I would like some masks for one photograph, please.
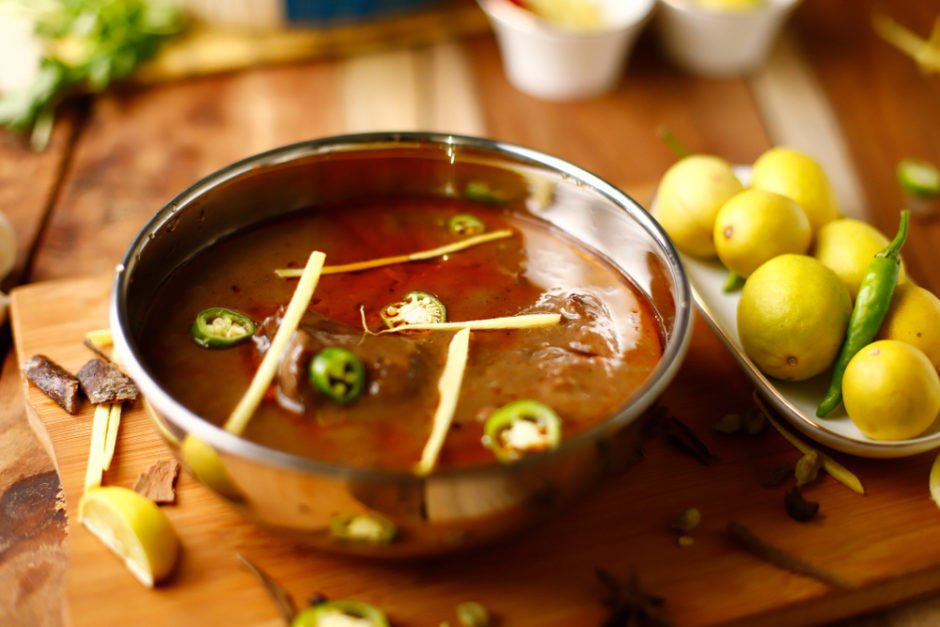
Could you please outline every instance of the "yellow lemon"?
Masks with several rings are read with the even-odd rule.
[[[827,175],[821,166],[809,156],[793,149],[784,147],[776,147],[770,149],[761,155],[754,164],[752,176],[752,187],[778,193],[791,198],[801,206],[806,213],[814,233],[827,223],[840,217],[839,207],[834,191]]]
[[[908,343],[922,350],[935,368],[940,368],[940,299],[927,289],[908,283],[896,288],[887,314],[878,333],[878,339],[893,339]]]
[[[869,264],[877,253],[889,244],[889,239],[877,229],[869,224],[859,220],[847,218],[841,218],[828,223],[817,232],[813,255],[837,274],[849,291],[854,301]],[[899,272],[899,283],[907,280],[903,262]]]
[[[604,27],[604,19],[600,8],[596,3],[585,0],[527,0],[525,7],[546,20],[561,28],[579,31],[599,30]]]
[[[717,215],[713,235],[718,257],[727,268],[746,278],[764,262],[780,254],[789,253],[803,254],[807,251],[811,238],[811,231],[808,219],[800,206],[790,199],[772,192],[750,189],[735,195],[722,206]]]
[[[843,402],[851,421],[868,437],[878,440],[902,440],[917,437],[933,423],[940,411],[940,376],[922,351],[908,344],[895,340],[880,340],[866,346],[855,355],[847,366],[842,380]]]
[[[928,483],[929,490],[931,497],[936,504],[940,507],[940,454],[934,460],[930,471]]]
[[[17,248],[15,232],[12,225],[6,216],[0,211],[0,280],[6,277],[12,270],[15,264]]]
[[[696,0],[696,4],[708,10],[729,12],[750,10],[765,4],[767,0]]]
[[[188,434],[184,439],[180,448],[181,455],[188,468],[195,478],[219,494],[233,500],[238,500],[242,498],[241,493],[225,466],[217,451],[211,446],[196,436]]]
[[[742,349],[762,372],[776,378],[796,381],[808,379],[826,370],[834,360],[840,348],[851,312],[851,305],[847,291],[832,271],[810,256],[785,253],[769,260],[752,273],[743,287],[737,311],[737,326]]]
[[[713,236],[714,219],[722,205],[730,198],[741,191],[743,187],[726,161],[718,157],[707,155],[693,155],[680,160],[670,167],[664,175],[657,192],[655,216],[679,249],[687,254],[703,258],[712,257],[716,254]]]
[[[85,493],[79,502],[79,515],[81,523],[113,552],[124,561],[130,572],[145,585],[151,587],[170,573],[175,565],[179,551],[179,542],[175,529],[164,511],[146,497],[126,488],[114,486],[94,488]]]

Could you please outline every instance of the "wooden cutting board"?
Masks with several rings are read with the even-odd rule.
[[[607,480],[563,515],[494,546],[467,554],[411,563],[373,563],[320,554],[281,539],[246,522],[184,474],[178,484],[178,505],[166,506],[185,547],[178,569],[168,584],[153,590],[143,588],[107,550],[76,522],[75,507],[81,493],[89,444],[92,409],[87,405],[78,416],[68,415],[32,385],[25,396],[37,430],[48,435],[61,475],[70,523],[70,565],[68,570],[67,603],[74,625],[170,624],[175,625],[283,625],[261,585],[235,557],[244,554],[289,589],[301,606],[314,594],[362,600],[383,608],[396,626],[456,624],[455,604],[470,600],[481,602],[507,626],[599,624],[607,614],[600,600],[606,592],[594,573],[598,567],[624,579],[635,573],[643,589],[664,598],[664,614],[676,625],[751,624],[813,624],[849,616],[940,590],[940,511],[928,496],[927,481],[932,454],[897,460],[866,460],[833,455],[858,474],[869,493],[860,497],[826,475],[806,490],[807,498],[821,502],[821,516],[805,525],[789,519],[783,509],[783,488],[762,488],[764,471],[784,461],[795,461],[799,454],[771,429],[756,437],[717,435],[710,427],[722,414],[752,406],[750,386],[707,326],[698,318],[686,363],[660,402],[697,432],[718,461],[705,467],[659,437],[645,445],[646,458],[630,470]],[[27,285],[12,292],[12,320],[18,360],[41,352],[74,372],[92,355],[81,343],[86,331],[106,327],[110,276]],[[130,487],[150,462],[170,456],[139,406],[124,414],[114,463],[103,483]],[[730,519],[744,523],[759,536],[858,585],[842,591],[766,563],[730,543],[725,530]],[[677,514],[694,505],[704,516],[692,546],[680,547],[669,525]]]

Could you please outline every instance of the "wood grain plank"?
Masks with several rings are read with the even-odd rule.
[[[670,128],[692,152],[707,152],[721,155],[735,163],[751,163],[770,143],[747,84],[743,79],[711,80],[691,78],[670,67],[646,46],[636,50],[620,83],[613,92],[598,98],[577,102],[542,102],[515,90],[508,82],[504,73],[492,69],[500,66],[499,54],[492,37],[481,37],[468,41],[468,49],[489,136],[541,150],[570,161],[622,187],[633,187],[657,181],[677,157],[658,137],[660,127]]]
[[[0,386],[0,439],[4,444],[0,458],[0,624],[13,627],[60,625],[65,607],[61,592],[67,567],[66,522],[64,503],[59,499],[61,487],[53,461],[32,430],[26,416],[27,411],[15,354],[11,350],[4,362]]]
[[[303,598],[316,592],[362,598],[386,607],[394,619],[410,625],[452,620],[453,604],[473,596],[516,625],[597,623],[602,615],[593,567],[603,566],[621,576],[636,569],[647,589],[666,595],[668,614],[679,624],[713,624],[730,620],[801,624],[832,619],[902,601],[934,588],[938,579],[935,508],[926,497],[927,456],[887,462],[848,460],[869,488],[870,497],[857,497],[829,479],[813,487],[811,496],[823,504],[826,519],[804,527],[784,518],[780,493],[756,488],[757,475],[776,461],[795,458],[795,452],[769,433],[753,441],[725,440],[709,432],[711,420],[749,404],[750,386],[711,332],[698,319],[688,361],[662,401],[699,431],[723,462],[705,471],[661,441],[650,444],[644,464],[609,482],[565,516],[494,548],[437,562],[402,565],[360,564],[299,550],[243,524],[184,477],[181,506],[172,514],[183,532],[187,555],[177,579],[166,589],[147,594],[88,537],[80,551],[101,572],[91,580],[164,622],[166,611],[179,613],[182,624],[225,618],[247,624],[270,624],[276,613],[253,580],[231,557],[240,549]],[[200,176],[239,157],[307,133],[326,134],[347,129],[338,95],[342,72],[333,64],[302,64],[107,96],[92,109],[92,129],[79,147],[36,269],[38,279],[108,271],[140,224],[169,197]],[[693,150],[716,152],[741,163],[751,160],[770,144],[745,80],[692,80],[664,67],[656,57],[640,50],[615,94],[591,102],[559,104],[539,103],[513,90],[497,72],[498,52],[490,37],[469,41],[469,59],[490,136],[535,147],[574,161],[622,186],[645,203],[652,185],[674,158],[655,136],[658,124],[669,124]],[[730,550],[721,530],[732,516],[847,577],[858,577],[864,586],[857,592],[837,594]],[[131,481],[145,453],[162,450],[138,414],[119,446],[120,461],[109,481]],[[705,505],[706,521],[691,550],[680,549],[665,528],[677,512],[692,504]],[[34,336],[31,341],[78,363],[75,341],[81,330],[71,327]],[[120,609],[81,598],[72,618],[103,624],[122,620]],[[83,468],[87,444],[78,433],[64,441],[75,450],[59,461]],[[71,285],[41,299],[43,312],[77,289]],[[76,305],[86,329],[104,324],[91,311]],[[30,398],[43,416],[57,409],[30,390]],[[427,89],[427,62],[417,63],[416,88]],[[203,594],[239,601],[226,607],[202,602]],[[864,521],[874,518],[885,522],[876,530]],[[728,497],[747,493],[746,503]],[[55,322],[38,316],[35,325]],[[913,544],[924,549],[911,556]]]
[[[60,180],[83,116],[82,105],[63,108],[59,115],[47,148],[41,152],[34,152],[29,145],[28,136],[14,133],[6,129],[0,130],[0,209],[10,221],[15,231],[18,247],[14,269],[8,277],[0,279],[0,289],[6,290],[28,279],[27,266],[36,246],[45,220],[55,200]]]
[[[482,109],[476,85],[473,79],[470,60],[463,46],[456,42],[445,42],[429,48],[429,58],[428,81],[430,85],[428,90],[430,107],[429,118],[425,126],[427,130],[476,136],[483,136],[486,132],[482,114]]]
[[[107,272],[113,268],[138,230],[166,202],[200,178],[232,162],[273,147],[336,132],[342,127],[336,102],[336,67],[328,62],[267,68],[152,87],[111,92],[94,101],[87,127],[63,183],[62,192],[54,208],[33,267],[33,281]]]
[[[73,528],[67,594],[74,624],[121,625],[131,606],[140,620],[185,624],[269,624],[276,612],[248,571],[235,562],[234,553],[242,551],[302,600],[315,593],[366,600],[384,608],[400,624],[434,624],[452,617],[453,607],[462,600],[477,599],[513,625],[596,624],[603,616],[594,568],[602,567],[622,577],[636,571],[646,588],[667,598],[667,615],[678,624],[807,624],[827,621],[908,599],[940,587],[940,547],[933,541],[940,523],[925,487],[931,456],[894,460],[839,459],[858,473],[870,494],[862,498],[828,477],[808,488],[807,496],[822,503],[823,518],[805,526],[788,519],[783,510],[783,491],[760,488],[764,471],[784,460],[795,461],[799,454],[770,429],[757,438],[726,438],[714,433],[709,426],[724,413],[749,407],[750,386],[702,320],[697,320],[689,356],[661,403],[691,426],[720,461],[706,469],[659,437],[647,443],[645,460],[628,472],[611,477],[567,513],[492,547],[440,560],[392,564],[354,561],[309,551],[250,525],[184,475],[180,482],[179,505],[167,510],[180,532],[186,553],[170,585],[153,591],[144,589],[82,528]],[[14,292],[14,328],[20,357],[42,351],[73,370],[89,357],[80,343],[84,331],[104,325],[109,277],[31,285]],[[90,426],[90,408],[73,418],[31,386],[27,398],[49,429],[60,465],[68,507],[73,509],[82,489]],[[729,519],[742,521],[764,537],[860,585],[856,591],[839,591],[778,569],[732,547],[722,530]],[[115,462],[104,483],[131,486],[140,470],[168,453],[139,407],[125,414]],[[690,505],[699,507],[705,516],[692,547],[679,547],[668,523]],[[51,312],[52,303],[78,313],[66,321]]]
[[[407,49],[359,56],[343,64],[342,103],[345,130],[352,133],[374,131],[411,131],[420,130],[426,115],[422,108],[426,102],[420,91],[419,66],[421,51]]]
[[[896,183],[895,166],[905,156],[926,159],[940,166],[940,76],[923,74],[913,62],[875,34],[870,23],[871,13],[878,9],[926,38],[937,15],[937,3],[931,2],[833,0],[829,2],[804,2],[794,15],[793,34],[812,60],[812,67],[833,110],[867,198],[870,221],[885,233],[896,233],[899,210],[908,204]],[[940,293],[940,267],[936,252],[940,236],[940,220],[914,214],[904,254],[910,276],[935,293]]]

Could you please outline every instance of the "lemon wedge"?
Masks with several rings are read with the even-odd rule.
[[[0,211],[0,279],[4,278],[11,272],[15,265],[17,245],[14,228],[8,218]]]
[[[940,454],[934,461],[929,476],[929,489],[931,497],[936,504],[940,507]]]
[[[84,494],[79,503],[79,518],[83,525],[124,561],[131,573],[146,586],[152,587],[172,571],[179,553],[179,541],[175,529],[166,514],[152,501],[129,489],[116,486],[92,488]]]

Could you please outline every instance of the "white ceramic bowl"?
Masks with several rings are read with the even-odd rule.
[[[584,99],[600,95],[614,88],[621,77],[637,37],[647,22],[655,5],[655,0],[598,0],[597,4],[603,16],[605,27],[599,30],[581,31],[561,28],[506,0],[477,0],[492,24],[500,48],[504,69],[510,83],[519,90],[540,99],[558,101]]]
[[[656,24],[662,49],[677,66],[691,73],[706,76],[730,76],[749,73],[761,65],[788,17],[801,0],[769,0],[751,9],[736,11],[716,11],[701,7],[693,0],[660,0]]]

